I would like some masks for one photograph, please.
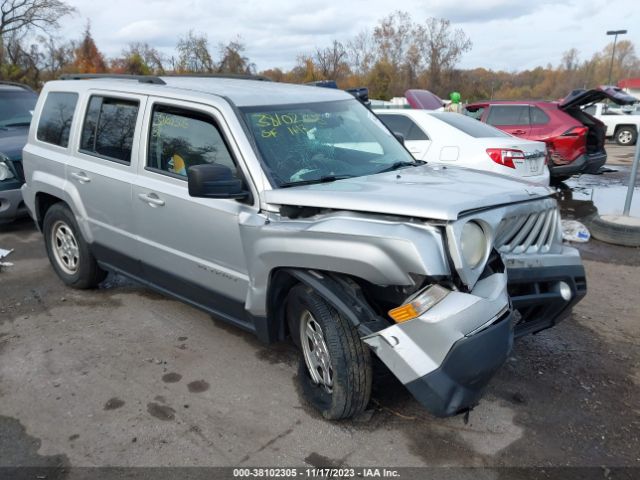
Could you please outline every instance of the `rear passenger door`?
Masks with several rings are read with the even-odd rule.
[[[248,272],[240,234],[239,215],[244,211],[253,211],[254,207],[231,199],[196,198],[189,196],[186,172],[190,166],[205,163],[218,163],[230,168],[235,175],[242,176],[238,163],[239,153],[219,112],[210,106],[170,100],[150,99],[145,116],[145,137],[141,144],[142,152],[137,184],[133,188],[133,207],[140,244],[140,252],[145,278],[156,286],[243,326],[252,327],[245,317],[244,303],[248,289]]]
[[[530,113],[531,129],[528,138],[532,140],[543,141],[547,141],[551,133],[549,126],[550,118],[544,110],[536,106],[530,106]]]
[[[136,246],[132,208],[131,185],[136,176],[139,136],[142,125],[142,114],[146,100],[146,96],[127,94],[116,94],[112,92],[90,91],[83,99],[81,107],[82,112],[75,152],[67,165],[66,179],[79,195],[91,236],[92,249],[98,260],[133,274],[139,274],[136,259]]]
[[[529,105],[491,105],[488,113],[486,122],[510,134],[520,137],[528,138],[531,131]]]
[[[400,114],[385,114],[378,116],[381,120],[392,132],[402,134],[405,140],[404,145],[411,153],[413,157],[419,160],[423,160],[430,146],[431,141],[426,133],[408,116]]]

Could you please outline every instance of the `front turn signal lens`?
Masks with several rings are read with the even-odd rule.
[[[411,296],[404,304],[389,311],[388,314],[395,322],[400,323],[413,319],[423,314],[446,297],[451,291],[439,285],[431,285]]]

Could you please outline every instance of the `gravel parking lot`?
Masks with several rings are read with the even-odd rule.
[[[589,295],[575,308],[573,316],[555,328],[517,342],[509,360],[491,384],[486,396],[465,422],[462,416],[438,420],[423,410],[402,386],[380,372],[370,411],[356,420],[334,423],[323,420],[305,404],[296,388],[297,352],[289,345],[264,346],[252,337],[192,308],[112,275],[97,291],[75,291],[64,287],[48,264],[41,236],[28,220],[0,228],[0,248],[16,249],[9,259],[15,265],[0,272],[0,465],[131,466],[381,466],[575,466],[640,467],[640,309],[637,304],[640,281],[640,250],[606,245],[594,240],[582,246],[589,283]],[[626,180],[633,150],[610,145],[610,165],[620,171],[596,178],[598,183]]]

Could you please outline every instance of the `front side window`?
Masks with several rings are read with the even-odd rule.
[[[375,115],[355,100],[273,106],[262,106],[241,108],[254,139],[266,170],[273,182],[280,187],[347,177],[354,177],[376,174],[400,165],[417,163]]]
[[[125,163],[130,163],[133,140],[139,105],[137,101],[99,96],[92,96],[89,103],[83,126],[80,149],[85,153]]]
[[[9,90],[4,91],[0,90],[0,128],[6,127],[23,126],[28,126],[31,121],[32,115],[37,99],[37,95],[32,92]]]
[[[211,117],[205,114],[180,108],[161,105],[156,105],[153,111],[148,153],[147,165],[149,169],[182,177],[186,177],[189,166],[207,163],[214,163],[228,167],[237,176],[237,169],[231,154],[224,139],[214,121]]]
[[[508,105],[493,105],[490,109],[487,121],[489,124],[498,126],[515,125],[529,125],[529,110],[528,106]]]
[[[68,144],[71,125],[78,98],[78,94],[65,92],[50,92],[44,104],[40,117],[37,130],[37,136],[38,140],[67,148]]]

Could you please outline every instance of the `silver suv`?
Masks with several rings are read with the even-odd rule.
[[[72,288],[91,288],[103,280],[107,271],[116,271],[250,331],[267,343],[291,338],[301,350],[299,377],[305,397],[328,419],[348,418],[367,408],[372,384],[372,353],[379,358],[428,410],[441,417],[472,409],[490,379],[508,356],[515,336],[549,327],[563,317],[586,292],[584,271],[577,251],[562,245],[557,206],[549,189],[463,169],[427,165],[414,160],[398,139],[371,112],[349,94],[336,90],[235,78],[163,77],[74,78],[46,83],[38,102],[24,154],[25,174],[24,201],[44,236],[49,259],[58,276]]]

